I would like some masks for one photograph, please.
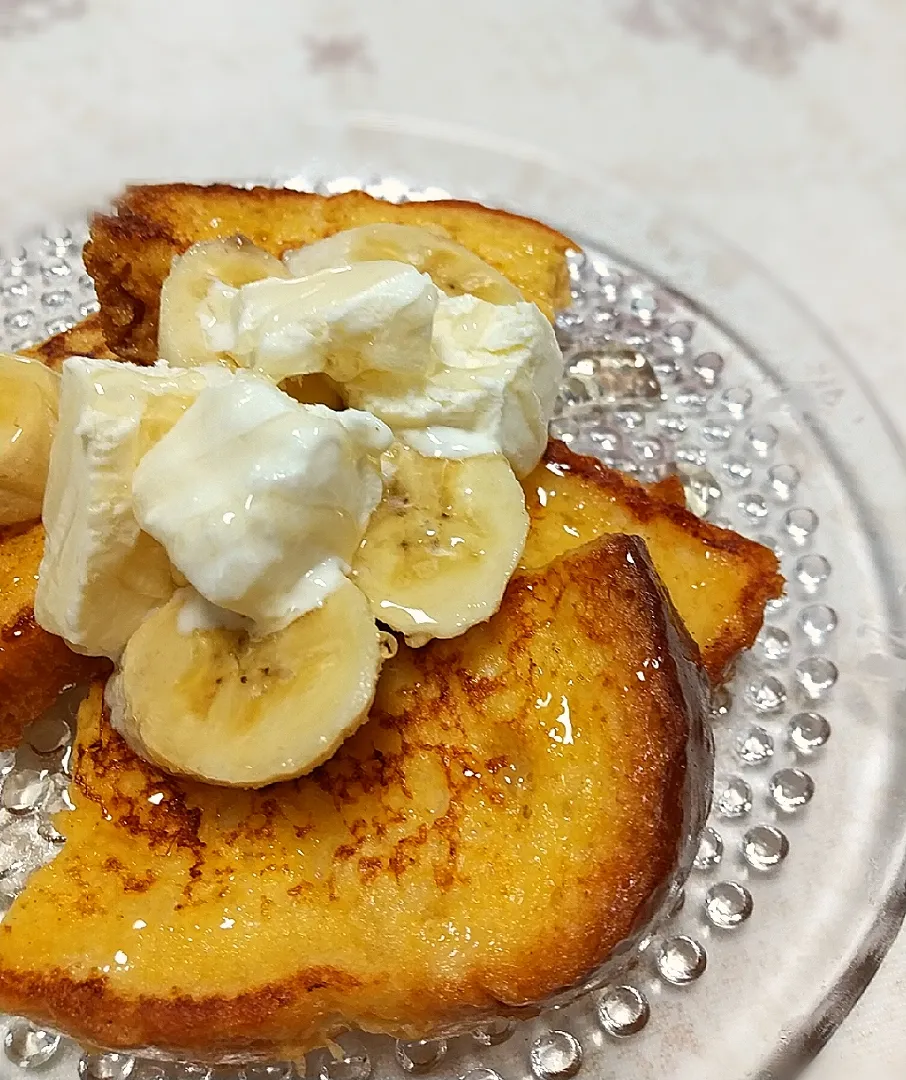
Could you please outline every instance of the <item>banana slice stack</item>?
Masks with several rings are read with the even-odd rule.
[[[549,324],[505,277],[447,237],[412,226],[377,224],[346,231],[277,259],[240,237],[197,244],[175,261],[161,295],[159,355],[176,369],[220,369],[230,384],[205,389],[174,418],[158,400],[139,421],[143,449],[118,482],[133,495],[121,505],[134,519],[131,544],[139,549],[143,537],[170,560],[172,587],[114,654],[119,664],[107,691],[113,724],[139,753],[166,770],[216,784],[256,787],[301,775],[320,764],[367,718],[391,629],[416,648],[435,638],[453,638],[494,614],[522,553],[529,524],[520,475],[535,464],[543,441],[560,359]],[[391,431],[371,412],[342,411],[365,400],[386,401]],[[374,477],[378,492],[357,504],[349,501],[365,477]],[[292,595],[316,598],[294,609],[279,582],[294,582]],[[485,428],[467,429],[480,412]],[[286,608],[290,619],[264,618]],[[221,416],[220,400],[237,404]],[[263,411],[256,429],[252,401]]]

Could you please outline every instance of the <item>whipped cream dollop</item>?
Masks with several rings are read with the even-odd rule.
[[[35,618],[41,627],[64,638],[79,653],[117,658],[146,615],[170,597],[174,588],[169,561],[161,546],[141,530],[133,511],[132,482],[135,467],[149,447],[182,416],[203,389],[229,381],[230,372],[218,364],[177,370],[162,363],[150,368],[114,361],[74,357],[64,361],[60,388],[59,417],[51,452],[43,508],[45,543],[35,599]]]
[[[242,366],[259,372],[278,382],[289,376],[325,372],[339,382],[346,382],[365,372],[404,372],[423,363],[430,350],[432,323],[440,294],[429,277],[407,264],[389,261],[376,261],[320,270],[308,276],[294,279],[266,278],[235,289],[215,280],[197,314],[210,349],[229,354]]]
[[[334,380],[349,405],[380,417],[397,436],[425,456],[453,457],[502,452],[520,477],[530,472],[543,454],[562,369],[562,357],[551,325],[537,306],[526,301],[498,305],[470,295],[451,297],[441,294],[427,275],[402,262],[374,261],[318,271],[304,278],[291,279],[268,278],[234,289],[214,281],[199,315],[210,348],[230,354],[239,364],[277,379],[322,372]]]
[[[494,304],[469,295],[441,298],[433,323],[431,356],[401,376],[363,375],[346,386],[349,403],[381,418],[401,439],[424,456],[455,458],[501,451],[518,475],[523,477],[535,467],[544,452],[562,370],[562,357],[550,323],[535,305],[525,302],[508,305]]]
[[[341,585],[371,515],[383,495],[379,455],[392,444],[392,432],[376,417],[351,409],[337,413],[324,406],[299,404],[267,381],[247,373],[237,373],[225,384],[203,392],[173,427],[143,458],[133,474],[132,493],[136,518],[141,528],[163,546],[174,566],[209,603],[252,620],[258,633],[274,632],[314,608]]]

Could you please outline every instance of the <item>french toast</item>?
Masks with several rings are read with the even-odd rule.
[[[409,1038],[454,1031],[493,1016],[529,1013],[548,997],[580,986],[618,944],[646,925],[706,802],[708,778],[689,773],[689,755],[706,749],[707,673],[717,681],[761,627],[763,602],[782,588],[773,553],[689,515],[676,477],[648,489],[552,442],[540,467],[525,481],[532,526],[524,560],[495,617],[458,638],[400,652],[385,666],[369,721],[329,761],[307,777],[256,791],[220,789],[166,775],[136,756],[110,726],[99,678],[81,710],[73,763],[73,812],[57,819],[68,840],[53,863],[34,874],[0,926],[0,1007],[51,1024],[96,1047],[161,1049],[203,1061],[231,1056],[294,1057],[352,1025]],[[270,190],[167,185],[129,189],[114,214],[95,217],[86,259],[103,305],[100,313],[32,352],[55,367],[69,351],[150,363],[156,359],[160,287],[174,257],[198,240],[241,233],[274,254],[368,221],[397,221],[439,227],[505,274],[549,315],[567,300],[566,238],[534,222],[459,203],[387,205],[359,193],[329,198]]]
[[[626,533],[644,539],[654,565],[693,639],[698,643],[709,678],[717,685],[725,678],[739,653],[752,645],[762,625],[765,603],[784,591],[777,559],[771,550],[732,531],[718,527],[695,516],[681,504],[675,482],[661,481],[660,498],[625,474],[608,468],[594,458],[575,454],[561,442],[551,440],[541,463],[523,482],[532,523],[521,565],[531,570],[542,566],[563,552],[607,533]]]
[[[161,288],[174,258],[199,241],[240,234],[275,256],[344,230],[378,221],[438,228],[503,274],[549,316],[568,303],[569,291],[565,254],[575,243],[549,227],[528,219],[472,203],[449,201],[386,203],[359,191],[330,196],[263,187],[244,189],[222,184],[203,187],[187,184],[132,186],[114,204],[115,213],[94,215],[84,257],[101,303],[100,315],[107,344],[119,357],[139,363],[152,363],[158,358],[158,320]]]
[[[282,250],[355,224],[389,220],[427,224],[463,241],[522,284],[548,314],[566,302],[568,290],[563,253],[572,244],[563,236],[535,222],[465,203],[391,205],[357,192],[333,198],[260,188],[249,191],[223,185],[204,188],[178,184],[130,188],[118,204],[119,217],[96,217],[85,256],[104,307],[73,327],[25,352],[58,371],[67,355],[152,362],[157,359],[157,316],[160,288],[173,256],[194,241],[236,227],[264,246]],[[59,640],[36,626],[33,609],[35,578],[44,545],[40,523],[0,536],[0,690],[6,691],[0,714],[0,749],[16,746],[26,725],[55,700],[67,685],[105,671],[108,664],[76,656]],[[124,328],[123,313],[127,307],[138,322]]]
[[[639,539],[614,535],[565,554],[540,571],[517,573],[496,616],[459,638],[401,651],[386,666],[369,722],[310,776],[257,791],[221,789],[165,775],[135,756],[108,724],[98,683],[82,707],[74,756],[73,811],[57,819],[68,840],[54,861],[34,873],[0,926],[0,1007],[57,1027],[92,1045],[113,1048],[153,1046],[204,1061],[235,1055],[294,1057],[352,1025],[405,1038],[454,1031],[492,1015],[519,1015],[563,988],[579,986],[619,943],[644,925],[708,794],[705,774],[694,777],[701,803],[686,805],[687,748],[704,751],[707,686],[696,647],[677,617]]]
[[[662,502],[682,507],[686,506],[686,497],[681,479],[676,473],[672,473],[659,480],[647,486],[648,493]]]

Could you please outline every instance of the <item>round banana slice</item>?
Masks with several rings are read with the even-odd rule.
[[[175,260],[161,290],[158,350],[161,358],[176,366],[191,366],[223,360],[225,351],[213,347],[218,323],[228,324],[229,317],[230,290],[267,277],[287,278],[288,271],[279,260],[243,237],[235,237],[198,242]],[[227,286],[227,290],[211,289],[218,283]]]
[[[452,638],[494,614],[525,546],[529,523],[523,490],[504,455],[489,454],[460,459],[426,458],[398,442],[385,456],[385,490],[383,500],[373,514],[353,564],[353,579],[369,599],[375,618],[404,634],[408,644],[417,647],[434,638]]]
[[[407,263],[428,274],[437,287],[450,296],[470,294],[490,302],[503,305],[514,304],[524,299],[522,293],[503,275],[470,250],[445,236],[423,227],[390,223],[376,223],[347,230],[283,255],[284,263],[293,277],[303,277],[323,269],[355,263],[387,260]]]
[[[47,480],[50,452],[57,420],[60,376],[39,361],[9,354],[0,354],[0,527],[39,519]]]
[[[107,697],[113,725],[138,754],[167,771],[219,785],[259,787],[307,773],[329,757],[367,718],[382,661],[378,631],[365,596],[348,579],[319,607],[278,632],[260,639],[250,635],[245,621],[210,605],[191,589],[184,589],[144,621],[127,644],[117,673],[108,684]]]

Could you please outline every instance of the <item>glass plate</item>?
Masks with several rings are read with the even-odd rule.
[[[574,306],[558,321],[568,368],[554,432],[581,452],[592,453],[647,480],[676,467],[695,509],[777,548],[788,583],[786,598],[770,606],[760,639],[717,701],[713,721],[717,749],[714,809],[683,898],[618,982],[517,1026],[500,1023],[446,1042],[414,1045],[354,1035],[341,1039],[348,1057],[336,1061],[324,1050],[308,1055],[307,1072],[331,1080],[363,1080],[372,1075],[559,1080],[579,1074],[637,1080],[733,1080],[773,1076],[808,1059],[826,1042],[874,973],[902,921],[906,856],[906,741],[900,717],[906,677],[901,581],[906,580],[890,493],[904,490],[904,454],[889,426],[834,343],[784,291],[746,257],[699,226],[537,159],[415,134],[362,127],[308,134],[310,172],[283,180],[290,185],[338,190],[361,186],[385,198],[438,197],[447,191],[543,218],[578,239],[587,255],[573,261]],[[52,226],[5,252],[0,267],[0,347],[18,347],[60,330],[92,310],[93,297],[78,256],[85,228]],[[60,801],[62,755],[42,763],[27,746],[7,762],[0,814],[0,893],[22,883],[16,865],[26,819],[44,826],[48,799]],[[117,1055],[83,1056],[66,1041],[12,1019],[7,1026],[0,1076],[17,1075],[17,1066],[41,1066],[54,1078],[80,1074],[104,1080],[161,1074],[162,1065]],[[607,338],[635,346],[651,366],[619,371],[604,384],[582,361]],[[281,1080],[289,1067],[255,1065],[246,1074]],[[187,1080],[205,1075],[196,1065],[169,1067]]]

